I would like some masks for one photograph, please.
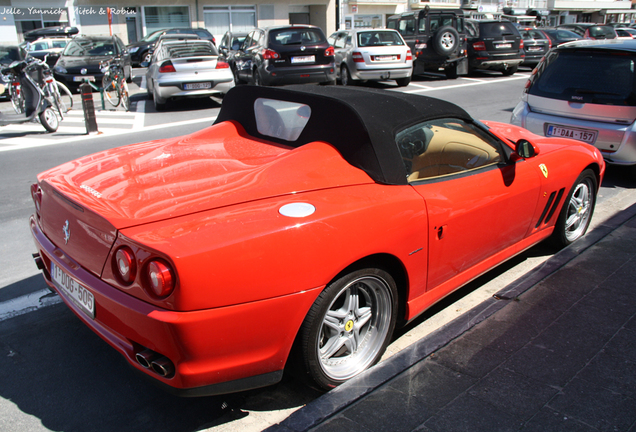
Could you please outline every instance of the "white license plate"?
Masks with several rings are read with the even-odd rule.
[[[377,61],[395,61],[397,60],[397,56],[393,55],[382,55],[378,56],[374,56],[374,60]]]
[[[74,76],[73,79],[76,82],[83,82],[86,80],[94,82],[95,81],[95,77],[93,76]]]
[[[495,48],[498,49],[512,48],[512,44],[508,43],[503,43],[505,44],[495,44]]]
[[[52,262],[51,265],[51,270],[52,278],[56,286],[62,290],[80,309],[90,317],[94,319],[95,315],[95,306],[94,295],[87,289]]]
[[[542,51],[542,48],[540,47],[529,47],[528,50],[529,51],[531,52]]]
[[[314,54],[309,56],[301,56],[293,57],[291,58],[291,62],[292,64],[303,63],[311,63],[315,62],[315,58]]]
[[[201,83],[196,83],[184,84],[184,89],[188,90],[201,89],[207,89],[211,88],[211,83],[209,82],[205,82]]]
[[[572,128],[549,124],[547,128],[546,136],[559,137],[570,138],[582,141],[593,145],[597,137],[598,131],[595,130],[579,129]]]

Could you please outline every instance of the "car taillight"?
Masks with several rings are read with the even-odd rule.
[[[176,71],[173,65],[170,60],[168,60],[159,67],[158,71],[161,73],[172,73],[176,72]]]
[[[169,265],[165,262],[160,260],[155,259],[149,262],[146,268],[147,283],[151,294],[159,298],[164,298],[170,295],[173,291],[175,287],[175,279],[173,271]]]
[[[550,50],[552,47],[552,41],[550,40],[548,40],[548,46]]]
[[[524,43],[523,38],[521,41],[520,39],[520,44],[519,49],[524,49]]]
[[[352,55],[353,61],[356,62],[364,62],[364,57],[363,59],[362,53],[358,52],[353,52]]]
[[[120,280],[120,281],[127,285],[131,284],[135,280],[137,271],[136,270],[136,262],[134,254],[130,248],[126,247],[120,247],[115,254],[115,273]]]
[[[272,50],[268,49],[263,49],[261,52],[262,58],[265,59],[278,59],[280,58],[280,54]]]
[[[334,47],[330,46],[325,50],[324,55],[326,57],[330,57],[335,55],[335,52]]]
[[[410,61],[414,58],[412,58],[412,53],[410,49],[407,49],[406,61]]]
[[[215,69],[223,69],[228,68],[230,67],[228,63],[223,61],[217,61],[217,63]]]
[[[36,183],[35,183],[31,185],[31,195],[35,205],[36,209],[36,213],[39,215],[41,207],[42,197],[42,191],[38,184]]]
[[[473,43],[473,48],[477,51],[482,51],[486,50],[485,42],[481,41]]]

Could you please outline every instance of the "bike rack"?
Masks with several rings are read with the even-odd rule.
[[[100,92],[101,104],[101,109],[104,110],[105,110],[104,90],[100,87],[98,87],[91,82],[87,79],[85,77],[84,82],[90,85],[94,90],[98,90]]]

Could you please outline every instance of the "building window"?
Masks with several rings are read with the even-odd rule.
[[[239,32],[248,32],[256,27],[256,6],[204,6],[204,19],[205,27],[214,35],[217,40],[220,40],[226,31]]]
[[[144,19],[147,35],[157,30],[172,28],[186,28],[191,27],[191,25],[188,6],[174,6],[158,7],[144,6]]]

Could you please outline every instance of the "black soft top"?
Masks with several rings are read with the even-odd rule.
[[[334,146],[350,164],[363,170],[376,182],[396,185],[407,184],[405,167],[394,137],[397,132],[415,123],[438,118],[457,118],[472,122],[471,117],[462,109],[451,103],[433,98],[375,89],[325,86],[294,85],[282,87],[237,86],[228,92],[224,99],[220,113],[214,124],[232,119],[241,124],[249,135],[294,147],[317,141],[324,141]],[[253,103],[259,98],[281,100],[309,105],[312,111],[309,121],[296,141],[291,142],[260,134],[257,129]]]

